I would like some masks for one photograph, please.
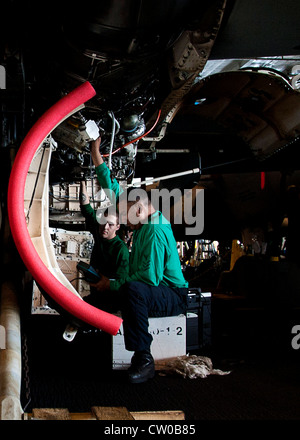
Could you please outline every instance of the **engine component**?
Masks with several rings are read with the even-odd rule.
[[[89,142],[98,138],[101,134],[101,143],[100,150],[103,157],[111,171],[112,177],[120,181],[127,181],[132,179],[134,175],[136,153],[137,153],[138,140],[142,137],[146,130],[145,122],[142,116],[135,113],[121,114],[116,117],[112,111],[104,112],[99,109],[97,113],[97,117],[89,115],[88,110],[79,112],[81,114],[70,117],[57,127],[53,132],[53,137],[58,144],[57,150],[53,153],[51,166],[50,181],[51,184],[66,182],[73,182],[94,177],[94,168],[90,157]]]
[[[68,119],[60,124],[52,133],[55,140],[66,146],[70,147],[77,151],[81,153],[87,148],[90,141],[95,140],[99,137],[99,129],[95,121],[91,120],[86,120],[82,117],[80,118],[73,116]]]

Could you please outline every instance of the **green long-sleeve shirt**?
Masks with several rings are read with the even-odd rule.
[[[115,280],[114,285],[112,290],[118,290],[122,284],[124,284],[125,280],[128,275],[129,265],[129,252],[127,246],[119,236],[117,236],[110,240],[104,239],[99,236],[99,225],[96,219],[96,215],[94,210],[90,204],[85,205],[81,205],[81,209],[82,213],[86,219],[88,229],[91,231],[94,237],[95,244],[92,252],[90,264],[102,274],[107,277]]]
[[[134,231],[133,235],[132,248],[130,256],[129,273],[125,279],[126,282],[133,281],[140,281],[150,285],[156,286],[160,284],[172,287],[188,287],[188,284],[184,277],[182,272],[176,243],[170,223],[166,219],[159,211],[157,211],[149,217],[148,223],[143,224],[140,229]],[[95,168],[97,176],[100,185],[113,203],[117,203],[121,191],[117,179],[111,180],[109,167],[104,163]],[[116,290],[121,284],[116,281],[111,281],[110,286],[111,290]],[[114,200],[110,197],[112,193]]]
[[[103,162],[103,163],[95,168],[96,173],[98,181],[101,187],[102,188],[109,199],[114,205],[117,203],[120,193],[120,188],[119,184],[116,179],[111,180],[111,176],[110,171],[105,162]]]
[[[126,278],[126,281],[140,281],[150,285],[157,286],[161,284],[171,287],[188,287],[188,283],[184,278],[181,268],[176,242],[170,225],[160,212],[156,211],[149,219],[148,223],[143,224],[140,229],[133,232],[133,242],[130,260],[129,274]]]

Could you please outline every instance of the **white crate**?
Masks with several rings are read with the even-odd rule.
[[[186,315],[179,315],[178,316],[158,318],[149,318],[149,331],[153,338],[151,349],[152,357],[153,355],[155,361],[181,356],[186,354]],[[112,345],[112,368],[117,370],[126,369],[130,366],[133,353],[125,349],[123,331],[123,325],[121,325],[120,329],[116,336],[113,336]]]

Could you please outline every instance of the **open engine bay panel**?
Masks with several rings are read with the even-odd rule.
[[[76,268],[77,264],[80,260],[89,263],[94,243],[93,235],[88,231],[69,231],[62,229],[54,228],[50,228],[51,239],[55,250],[55,253],[59,268],[81,296],[84,297],[90,293],[90,289],[89,285],[80,274]],[[57,314],[57,311],[50,306],[35,282],[34,281],[33,285],[31,314]]]

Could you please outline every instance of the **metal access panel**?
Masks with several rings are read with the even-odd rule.
[[[89,283],[83,279],[77,268],[78,261],[83,261],[89,264],[94,243],[93,235],[88,231],[72,231],[56,228],[49,228],[52,243],[57,264],[62,273],[82,298],[90,293],[90,288]],[[34,281],[33,285],[31,314],[39,314],[56,315],[59,313],[50,307],[36,283]]]

